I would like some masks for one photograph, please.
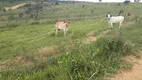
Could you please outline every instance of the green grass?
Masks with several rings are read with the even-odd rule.
[[[50,24],[45,24],[41,25],[41,24],[30,26],[32,25],[26,25],[28,26],[14,28],[11,30],[6,31],[2,32],[0,32],[3,35],[0,35],[1,40],[0,41],[3,44],[0,46],[1,54],[3,54],[0,59],[2,60],[6,58],[6,59],[10,58],[7,56],[13,54],[13,58],[14,57],[18,54],[23,53],[25,53],[30,50],[36,50],[37,48],[41,48],[42,46],[46,46],[59,45],[63,43],[67,43],[72,39],[77,39],[85,37],[89,31],[90,32],[92,30],[96,30],[101,29],[106,27],[104,25],[100,26],[96,26],[100,23],[96,24],[97,19],[88,19],[90,20],[86,20],[71,22],[71,23],[69,31],[66,37],[63,36],[63,31],[61,31],[60,30],[59,35],[56,36],[54,35],[55,27],[53,24],[49,25]],[[92,24],[89,26],[84,24],[87,24],[85,23]]]
[[[13,11],[3,12],[0,15],[0,24],[1,22],[0,29],[0,61],[1,63],[5,62],[4,66],[5,68],[1,70],[0,79],[5,80],[47,80],[84,80],[88,79],[95,80],[105,80],[109,76],[111,76],[116,73],[117,69],[124,68],[126,69],[132,66],[126,62],[122,58],[128,55],[134,54],[133,50],[142,50],[141,41],[141,27],[142,23],[138,22],[134,24],[127,24],[127,23],[136,19],[135,15],[140,16],[141,10],[141,4],[131,4],[128,6],[124,6],[122,3],[119,7],[115,2],[114,4],[110,3],[106,4],[90,3],[76,3],[72,4],[68,4],[64,4],[49,7],[44,5],[44,9],[40,13],[38,20],[34,20],[29,18],[25,15],[21,18],[17,18],[17,14],[22,12],[23,10],[22,8],[18,10]],[[120,32],[117,25],[115,25],[114,29],[96,42],[92,42],[89,44],[85,44],[83,43],[88,34],[92,31],[95,31],[93,35],[98,35],[104,30],[108,28],[108,24],[105,15],[109,13],[117,15],[120,9],[125,9],[125,12],[129,12],[133,14],[132,16],[126,19],[124,23],[124,27]],[[64,20],[67,19],[72,20],[69,26],[69,30],[66,37],[63,36],[63,31],[60,31],[56,37],[55,34],[55,22],[59,20]],[[12,21],[7,19],[12,15],[14,15]],[[45,56],[49,53],[50,55],[51,53],[56,54],[53,56]],[[125,42],[129,40],[131,43],[125,45]],[[48,50],[41,52],[43,47]],[[17,57],[21,57],[21,59],[16,59]],[[84,5],[86,6],[83,9],[82,6]],[[136,44],[134,48],[132,44]],[[121,31],[120,37],[118,36]],[[54,9],[52,11],[51,7]],[[0,64],[0,68],[2,67]]]
[[[126,40],[130,40],[132,44],[133,43],[135,45],[134,48],[136,48],[138,50],[142,50],[142,45],[141,47],[142,42],[141,41],[142,39],[141,34],[142,36],[141,30],[142,32],[141,28],[142,24],[140,23],[136,23],[138,24],[132,25],[129,27],[124,29],[122,32],[123,35]]]
[[[80,79],[84,80],[85,79],[89,79],[91,76],[91,79],[94,79],[101,80],[115,73],[117,70],[118,69],[123,67],[124,68],[129,68],[129,65],[123,62],[122,59],[126,54],[122,52],[125,50],[124,41],[122,40],[113,40],[106,38],[102,38],[97,41],[97,42],[89,44],[82,44],[78,42],[74,43],[74,48],[71,49],[63,54],[59,56],[49,58],[49,57],[43,62],[36,61],[36,63],[34,63],[34,66],[29,66],[18,69],[13,69],[10,71],[6,71],[2,73],[2,77],[0,78],[5,79],[7,76],[7,79],[16,79],[25,80],[46,79],[54,80],[69,79],[77,80]],[[18,74],[19,73],[21,74]]]
[[[134,46],[132,47],[136,50],[142,50],[142,48],[141,43],[142,45],[141,40],[142,40],[141,33],[142,35],[141,30],[141,24],[142,26],[141,22],[135,22],[137,23],[126,25],[128,26],[123,26],[125,27],[120,30],[116,29],[115,29],[108,34],[107,37],[111,36],[115,36],[114,37],[118,35],[119,33],[121,36],[121,37],[132,45]],[[132,22],[131,20],[130,22]]]

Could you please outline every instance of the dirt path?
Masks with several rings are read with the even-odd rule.
[[[131,65],[132,63],[132,69],[131,69],[127,71],[122,71],[120,70],[114,77],[107,79],[110,80],[142,80],[142,58],[138,59],[133,56],[129,56],[125,58],[127,62],[128,61]],[[128,22],[126,27],[129,27],[127,26],[135,23],[133,20],[132,22]],[[140,56],[142,56],[142,51],[140,51]]]
[[[109,80],[142,80],[142,59],[140,59],[142,58],[138,59],[133,56],[128,56],[125,58],[127,62],[128,61],[131,65],[132,63],[132,69],[131,69],[127,71],[122,71],[120,70],[115,76],[108,79]],[[90,42],[95,41],[100,38],[104,36],[106,34],[112,30],[107,30],[109,29],[102,31],[101,34],[100,34],[96,36],[88,36],[85,41],[85,43],[89,43]],[[135,23],[133,20],[132,22],[128,22],[127,25],[126,23],[124,27],[129,27],[127,26]],[[142,56],[142,51],[140,53]]]
[[[21,7],[27,4],[36,4],[33,2],[29,3],[23,3],[10,7],[5,7],[6,12],[7,11],[13,9],[11,10],[18,9],[20,7]]]
[[[89,43],[93,41],[94,42],[98,39],[102,37],[106,34],[112,30],[108,29],[103,31],[102,30],[101,34],[100,34],[96,36],[89,36],[85,39],[85,43]]]
[[[123,71],[117,72],[119,73],[114,76],[115,77],[108,79],[111,80],[142,80],[142,59],[138,59],[132,56],[128,56],[126,59],[128,62],[132,64],[132,69],[128,71]],[[142,51],[141,54],[142,56]]]
[[[27,4],[28,3],[23,3],[10,7],[12,9],[16,9]]]
[[[98,35],[96,36],[89,36],[86,38],[84,43],[89,43],[93,41],[93,42],[102,37],[106,34],[110,32],[112,30],[109,29],[107,29],[103,31]],[[122,27],[128,27],[128,25],[136,24],[135,23],[135,21],[133,21],[125,23],[126,24]]]

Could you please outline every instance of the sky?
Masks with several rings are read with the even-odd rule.
[[[126,0],[102,0],[102,2],[124,2]],[[77,0],[79,1],[83,1],[94,2],[98,2],[100,0]],[[129,1],[134,2],[134,0],[131,0]],[[141,1],[142,3],[142,0]]]

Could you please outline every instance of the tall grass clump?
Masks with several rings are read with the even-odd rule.
[[[30,80],[42,79],[43,80],[45,79],[50,80],[91,80],[99,80],[104,79],[109,76],[110,76],[116,72],[119,68],[124,68],[128,67],[128,64],[124,63],[123,59],[122,58],[126,55],[128,55],[129,54],[125,51],[129,52],[125,49],[132,50],[127,48],[132,48],[127,45],[126,47],[125,41],[122,39],[117,39],[101,38],[96,42],[90,43],[92,44],[87,44],[77,43],[75,44],[73,49],[68,51],[63,54],[59,56],[49,58],[48,56],[47,60],[41,63],[37,62],[38,64],[35,65],[30,67],[29,65],[26,70],[22,70],[22,69],[18,71],[17,70],[12,72],[11,71],[5,72],[1,74],[2,79],[4,79],[8,76],[10,76],[14,78],[12,79],[17,79],[17,78],[21,80],[23,79]],[[17,75],[17,73],[21,73],[21,76]],[[5,75],[6,74],[8,75]]]
[[[125,46],[125,42],[122,40],[121,39],[115,40],[107,39],[103,38],[94,43],[82,45],[77,45],[77,48],[73,49],[71,52],[67,53],[63,56],[59,62],[60,62],[60,66],[66,66],[64,67],[66,71],[67,73],[68,71],[68,75],[71,80],[87,80],[85,79],[94,80],[99,80],[105,78],[107,76],[109,76],[117,71],[117,69],[121,68],[122,67],[127,67],[127,66],[123,64],[122,58],[126,55],[127,55],[126,50],[125,50],[127,46]]]

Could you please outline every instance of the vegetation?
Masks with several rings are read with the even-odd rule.
[[[137,1],[138,3],[142,0],[134,0],[135,4]]]
[[[129,0],[125,0],[124,3],[126,5],[127,5],[131,2]]]
[[[107,79],[107,77],[111,76],[116,73],[118,69],[128,69],[132,66],[126,62],[123,58],[128,55],[137,55],[136,52],[142,49],[141,42],[141,25],[142,18],[140,17],[142,12],[141,13],[141,8],[142,8],[141,4],[131,4],[127,6],[123,4],[118,6],[116,3],[111,3],[103,4],[97,3],[69,2],[69,3],[65,2],[57,4],[54,2],[44,2],[43,7],[41,11],[39,11],[37,19],[31,18],[29,14],[25,14],[25,9],[27,6],[18,9],[0,13],[0,24],[1,22],[0,29],[0,68],[0,79],[5,80],[49,80],[102,80]],[[123,13],[128,12],[133,13],[133,15],[126,18],[122,29],[120,31],[117,25],[115,25],[114,29],[107,34],[103,37],[97,40],[96,42],[84,43],[87,36],[90,32],[95,31],[91,36],[96,36],[102,34],[102,32],[108,28],[107,20],[105,17],[106,14],[118,15],[123,8],[123,12],[119,15],[123,15]],[[63,33],[64,32],[60,31],[58,36],[55,36],[55,21],[65,20],[67,19],[71,20],[71,24],[69,26],[69,31],[64,38]],[[34,8],[34,5],[30,7]]]

